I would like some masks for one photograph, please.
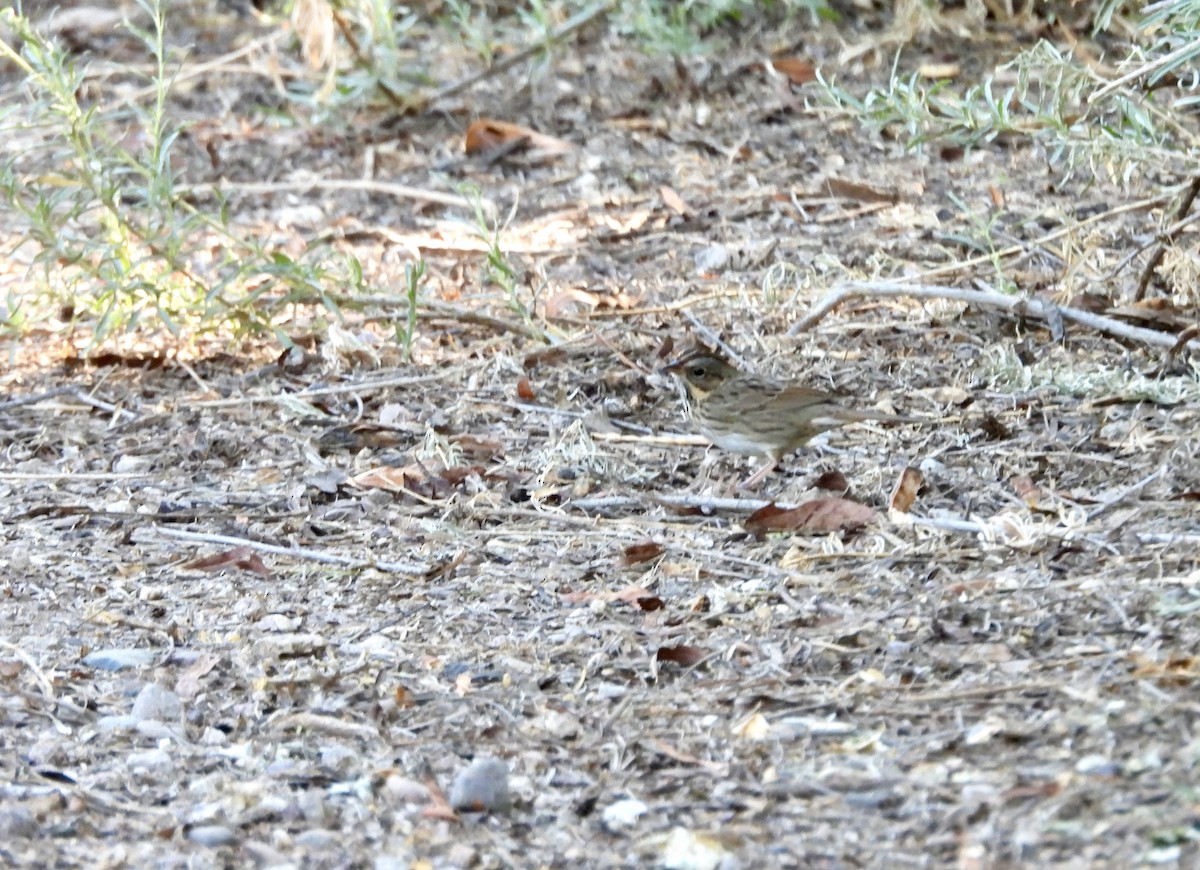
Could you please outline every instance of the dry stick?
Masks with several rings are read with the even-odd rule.
[[[438,90],[429,98],[429,105],[457,94],[494,75],[501,73],[531,57],[551,44],[559,41],[611,9],[615,0],[603,0],[605,1],[582,11],[565,22],[553,31],[546,40],[535,43],[492,64],[487,68]]]
[[[1055,316],[1081,324],[1102,333],[1160,347],[1173,348],[1179,343],[1177,335],[1130,325],[1113,319],[1066,307],[1059,307],[1043,300],[959,288],[884,282],[853,282],[838,287],[820,300],[806,316],[789,328],[788,335],[794,336],[811,328],[833,310],[848,300],[863,298],[890,297],[907,297],[921,299],[946,299],[1011,311],[1020,315],[1048,321]],[[1187,346],[1200,351],[1200,340],[1188,341]]]
[[[474,202],[462,196],[403,185],[364,179],[328,179],[312,178],[303,180],[287,182],[234,182],[226,181],[177,186],[177,193],[198,196],[235,192],[250,194],[304,193],[314,189],[331,191],[354,190],[390,195],[399,199],[412,199],[465,209],[474,207]],[[494,213],[497,208],[493,202],[485,199],[480,202],[486,211]]]
[[[78,387],[70,385],[58,387],[39,393],[8,400],[0,403],[0,412],[14,408],[32,404],[36,404],[49,399],[56,398],[65,394],[73,393]]]
[[[1182,227],[1180,223],[1186,216],[1200,190],[1200,175],[1196,175],[1185,191],[1180,203],[1173,216],[1173,221],[1180,227],[1169,229],[1161,236],[1155,249],[1148,261],[1140,279],[1133,301],[1138,303],[1144,299],[1150,283],[1165,254],[1168,245],[1176,236]]]
[[[1111,81],[1088,96],[1087,103],[1095,103],[1102,99],[1111,92],[1120,88],[1127,84],[1159,69],[1165,69],[1178,60],[1185,59],[1194,52],[1200,43],[1200,39],[1195,39],[1182,45],[1170,53],[1147,63]]]
[[[1100,222],[1129,212],[1146,210],[1170,200],[1168,196],[1159,195],[1154,197],[1121,205],[1072,224],[1060,228],[1044,235],[1026,244],[1013,245],[1004,249],[922,272],[914,277],[924,280],[944,274],[952,274],[978,265],[991,264],[996,260],[1029,253],[1030,248],[1036,248],[1088,225]]]
[[[428,571],[428,566],[415,563],[356,559],[327,552],[297,547],[286,547],[264,543],[245,538],[215,534],[190,532],[153,526],[152,531],[160,536],[190,542],[219,544],[235,547],[247,547],[254,550],[279,555],[295,557],[321,563],[356,569],[366,568],[387,572],[420,575]]]
[[[377,381],[369,381],[350,383],[329,387],[284,393],[246,396],[222,399],[190,401],[185,404],[192,408],[219,408],[278,401],[285,399],[305,399],[350,393],[359,394],[438,381],[448,376],[448,371],[433,375],[390,378]]]

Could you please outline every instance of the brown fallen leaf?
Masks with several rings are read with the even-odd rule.
[[[1036,508],[1044,494],[1028,475],[1015,475],[1010,478],[1009,483],[1016,495],[1023,500],[1026,505],[1031,508]]]
[[[811,500],[791,509],[783,509],[772,503],[756,511],[748,517],[743,526],[747,532],[759,537],[769,532],[800,531],[815,533],[826,533],[858,529],[876,519],[876,513],[867,506],[842,498],[829,497]]]
[[[915,501],[923,482],[923,476],[919,470],[911,467],[906,467],[897,480],[889,499],[890,508],[901,513],[907,513]]]
[[[665,606],[664,602],[644,587],[638,586],[631,586],[615,591],[595,592],[584,590],[564,593],[561,597],[567,604],[585,604],[595,601],[620,601],[631,605],[645,612],[651,612],[661,609]]]
[[[663,547],[655,542],[647,540],[624,548],[620,561],[621,565],[627,567],[653,561],[665,552]]]
[[[595,294],[585,290],[567,287],[561,289],[549,296],[543,306],[543,315],[550,320],[561,319],[581,310],[593,310],[600,305],[600,298]]]
[[[517,384],[517,394],[519,398],[525,401],[531,401],[535,399],[537,394],[528,378],[521,378]]]
[[[817,71],[813,64],[800,58],[794,57],[781,57],[771,60],[771,65],[774,70],[788,79],[792,85],[801,85],[817,80]]]
[[[565,154],[574,150],[574,146],[565,140],[542,134],[530,128],[520,125],[493,119],[478,119],[468,127],[464,140],[464,152],[469,155],[475,155],[508,145],[524,151],[535,157],[547,157]]]
[[[845,475],[838,471],[830,471],[822,474],[813,484],[814,488],[838,493],[844,495],[849,492],[850,486],[849,482]]]
[[[671,662],[686,667],[692,666],[704,660],[707,656],[704,650],[698,647],[686,645],[677,645],[670,647],[660,647],[656,653],[656,660],[660,662]]]
[[[183,565],[183,569],[211,572],[231,568],[236,568],[250,572],[266,579],[271,579],[273,575],[252,548],[244,545],[221,553],[197,559]]]
[[[864,183],[831,177],[826,180],[826,187],[829,193],[835,196],[860,202],[869,203],[883,203],[896,204],[902,199],[897,191],[872,186]]]
[[[451,442],[456,445],[468,456],[473,459],[480,460],[489,459],[504,454],[504,443],[499,439],[467,434],[461,434],[450,438]]]

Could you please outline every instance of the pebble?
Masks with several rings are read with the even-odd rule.
[[[219,847],[235,844],[238,839],[236,832],[224,825],[199,825],[189,829],[186,835],[188,840],[199,845],[211,847]]]
[[[454,809],[472,812],[504,812],[510,809],[512,804],[508,781],[509,771],[505,763],[496,759],[482,758],[474,761],[456,777],[450,790],[449,801]]]
[[[145,667],[155,663],[159,654],[155,650],[137,649],[105,649],[92,652],[83,658],[82,662],[85,666],[108,671],[117,671],[125,669]]]
[[[270,659],[311,655],[326,649],[327,641],[321,635],[306,633],[284,633],[282,634],[265,636],[258,639],[254,644],[255,655],[261,658]]]
[[[182,716],[183,706],[180,697],[174,692],[154,683],[147,683],[139,692],[133,703],[131,714],[137,721],[154,720],[165,722],[179,722]]]

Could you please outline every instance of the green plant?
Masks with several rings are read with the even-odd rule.
[[[1081,171],[1124,182],[1148,167],[1190,175],[1200,170],[1200,139],[1183,113],[1198,99],[1192,92],[1173,99],[1147,86],[1179,71],[1181,63],[1200,55],[1200,2],[1192,2],[1154,5],[1145,27],[1168,28],[1169,34],[1155,39],[1149,49],[1133,48],[1127,65],[1140,64],[1124,83],[1099,81],[1092,69],[1047,41],[1038,42],[978,84],[960,89],[946,81],[927,81],[916,73],[901,76],[895,68],[888,85],[858,97],[832,80],[820,79],[828,105],[857,116],[871,129],[896,133],[915,151],[934,141],[971,148],[1008,136],[1043,142],[1049,161],[1068,175]],[[1146,53],[1160,53],[1158,62],[1140,63]],[[1155,19],[1169,5],[1172,16]],[[1176,14],[1190,6],[1191,16]],[[1016,83],[998,85],[998,79]],[[1145,87],[1130,87],[1140,81]]]
[[[282,305],[320,303],[336,315],[338,310],[322,288],[351,274],[350,262],[323,258],[319,250],[300,263],[230,229],[228,214],[218,194],[216,211],[205,211],[189,200],[177,183],[172,158],[181,127],[170,118],[169,101],[172,80],[164,8],[160,0],[138,0],[152,24],[145,30],[129,25],[153,57],[148,108],[133,99],[113,106],[85,105],[79,96],[86,77],[60,45],[43,37],[17,8],[0,12],[21,50],[0,39],[0,54],[19,68],[29,100],[0,116],[0,198],[18,219],[17,236],[32,245],[38,277],[8,309],[5,326],[12,329],[64,306],[91,320],[92,346],[115,334],[153,321],[175,334],[228,325],[240,332],[272,332],[272,316]]]
[[[405,323],[403,329],[398,322],[395,328],[397,342],[401,345],[406,362],[412,359],[411,350],[416,331],[418,313],[419,293],[426,271],[426,264],[424,259],[419,259],[415,263],[409,262],[405,264],[405,281],[407,306]]]
[[[648,50],[676,54],[694,54],[706,49],[706,37],[723,24],[737,24],[764,10],[779,9],[788,14],[798,11],[806,11],[814,21],[836,17],[827,0],[776,0],[772,2],[757,2],[753,0],[636,0],[618,5],[618,13],[623,22],[622,26],[633,33]]]

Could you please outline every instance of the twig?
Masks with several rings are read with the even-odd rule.
[[[418,303],[418,317],[435,316],[488,327],[501,332],[511,332],[547,344],[552,344],[550,338],[545,331],[530,325],[492,315],[485,314],[436,300],[420,299]],[[423,314],[422,309],[430,313]]]
[[[353,569],[373,569],[385,572],[421,575],[428,571],[428,566],[415,563],[356,559],[327,552],[298,547],[287,547],[269,544],[250,539],[224,535],[192,532],[152,526],[151,531],[161,537],[192,542],[217,544],[235,547],[247,547],[254,550]]]
[[[744,370],[751,368],[734,350],[715,333],[702,324],[692,311],[683,308],[682,313],[690,322],[695,330],[710,347],[721,350],[731,362]]]
[[[400,199],[413,199],[458,208],[469,209],[474,207],[474,202],[462,196],[410,186],[364,179],[332,179],[310,178],[301,180],[285,182],[239,182],[221,181],[178,186],[175,192],[195,196],[225,194],[233,192],[249,194],[302,193],[312,190],[335,191],[351,190],[385,194]],[[493,201],[484,199],[479,203],[490,214],[495,214],[497,210]]]
[[[457,94],[494,75],[501,73],[531,57],[551,44],[559,41],[610,10],[614,4],[614,0],[602,0],[604,1],[580,12],[563,23],[545,40],[534,43],[515,53],[498,60],[485,69],[440,89],[429,98],[430,105]]]
[[[1088,522],[1095,520],[1098,516],[1121,502],[1130,496],[1142,490],[1149,484],[1160,477],[1165,471],[1164,466],[1138,481],[1124,488],[1118,493],[1093,508],[1088,514]]]
[[[1152,346],[1172,348],[1178,344],[1178,335],[1134,326],[1113,319],[1067,307],[1060,307],[1043,300],[959,288],[884,282],[853,282],[834,289],[818,302],[808,314],[789,328],[788,335],[795,336],[811,328],[833,310],[848,300],[881,297],[906,297],[920,299],[945,299],[1005,310],[1024,316],[1051,322],[1056,317],[1081,324],[1104,334],[1145,343]],[[1186,346],[1200,351],[1200,340],[1188,341]]]
[[[117,417],[125,416],[135,421],[139,418],[136,413],[101,400],[89,395],[80,388],[76,387],[70,390],[69,394],[81,403]]]
[[[1047,243],[1091,224],[1098,223],[1129,212],[1147,210],[1169,200],[1168,195],[1160,195],[1150,198],[1120,205],[1077,222],[1062,227],[1033,240],[1027,244],[1017,244],[1000,250],[925,271],[914,276],[917,279],[924,280],[943,275],[956,273],[978,265],[991,264],[999,260],[1021,254],[1029,254],[1030,250],[1043,246]]]
[[[72,385],[58,387],[39,393],[20,397],[6,401],[0,403],[0,411],[3,411],[27,405],[36,404],[51,398],[56,398],[62,395],[72,393],[78,388]]]
[[[1153,72],[1159,69],[1166,69],[1179,60],[1184,59],[1196,51],[1200,39],[1193,39],[1168,54],[1150,61],[1111,81],[1088,96],[1087,102],[1092,104],[1096,103],[1113,91],[1118,89],[1126,84]]]
[[[594,511],[624,508],[643,508],[649,504],[657,504],[664,507],[675,509],[681,508],[720,511],[734,511],[750,513],[772,503],[766,500],[729,498],[716,498],[698,495],[666,495],[658,494],[639,496],[611,496],[576,499],[565,502],[562,507],[583,511]],[[792,505],[778,504],[779,508],[790,509]]]
[[[1174,226],[1169,228],[1160,236],[1157,246],[1148,261],[1139,281],[1138,286],[1133,298],[1136,303],[1143,300],[1153,277],[1164,256],[1168,246],[1184,225],[1183,221],[1200,191],[1200,175],[1196,175],[1186,189],[1173,217]]]
[[[188,406],[194,408],[219,408],[266,402],[273,402],[285,399],[305,399],[350,393],[360,394],[433,382],[447,377],[448,371],[432,375],[390,378],[377,381],[367,381],[343,384],[330,387],[304,390],[297,392],[262,395],[253,395],[222,399],[188,401]]]

